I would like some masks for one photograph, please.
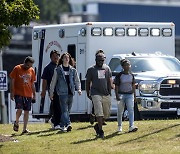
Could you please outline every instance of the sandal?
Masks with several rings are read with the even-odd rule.
[[[19,126],[19,125],[17,122],[16,124],[16,120],[14,123],[13,130],[18,132]]]

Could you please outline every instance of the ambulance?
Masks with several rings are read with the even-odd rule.
[[[33,106],[33,117],[38,118],[49,116],[50,100],[47,91],[45,99],[42,99],[40,95],[42,83],[41,76],[44,68],[50,61],[49,55],[52,50],[58,50],[61,54],[65,52],[70,53],[76,62],[76,68],[78,72],[81,82],[82,94],[80,97],[76,92],[72,106],[71,115],[78,115],[82,116],[91,114],[92,106],[92,102],[87,98],[85,88],[85,77],[87,69],[95,63],[95,53],[98,49],[102,49],[105,52],[106,58],[105,64],[110,64],[110,66],[116,74],[118,72],[112,68],[114,65],[119,66],[119,62],[122,58],[133,57],[137,57],[137,52],[139,57],[143,56],[143,54],[146,54],[146,58],[152,56],[158,56],[161,54],[174,57],[175,55],[175,25],[171,22],[167,23],[149,22],[89,22],[85,23],[61,24],[55,25],[51,25],[37,26],[33,27],[32,42],[32,55],[35,60],[34,66],[36,73],[37,80],[36,83],[36,102]],[[116,102],[113,94],[112,98],[111,113],[113,115],[117,113],[117,107]],[[177,78],[178,82],[175,88],[180,88],[179,86],[180,76],[176,76],[176,78],[169,81],[170,82],[174,82]],[[172,98],[172,100],[180,99],[180,92],[178,92],[176,98]],[[137,91],[139,91],[139,87],[137,84]],[[143,107],[147,107],[147,105],[140,105]],[[141,84],[141,88],[144,86]],[[148,76],[146,78],[148,81]],[[146,96],[148,97],[148,93]]]

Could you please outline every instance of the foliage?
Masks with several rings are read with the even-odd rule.
[[[8,45],[11,37],[10,33],[8,29],[8,26],[13,26],[17,27],[23,25],[23,24],[28,25],[30,21],[34,19],[38,19],[39,10],[37,6],[34,4],[33,0],[0,0],[0,48],[1,48]]]
[[[105,138],[103,139],[96,138],[95,133],[93,126],[88,123],[72,123],[73,130],[67,133],[63,133],[57,130],[55,131],[49,130],[50,126],[49,124],[38,123],[34,124],[28,124],[28,127],[31,133],[24,135],[20,135],[23,126],[24,125],[20,124],[20,132],[16,133],[12,132],[12,125],[7,124],[5,125],[0,125],[0,133],[4,135],[10,135],[17,140],[6,142],[0,143],[0,153],[36,153],[41,154],[45,153],[49,154],[58,153],[92,153],[90,154],[97,153],[143,153],[174,154],[179,153],[180,149],[180,126],[179,119],[174,120],[159,120],[139,121],[135,121],[135,124],[138,126],[139,130],[133,133],[128,133],[128,121],[123,121],[123,133],[116,133],[117,126],[117,122],[107,122],[107,125],[103,127],[105,134]]]
[[[59,23],[59,15],[64,12],[69,12],[69,9],[68,0],[34,0],[34,3],[37,4],[40,10],[40,18],[41,22],[48,23]]]

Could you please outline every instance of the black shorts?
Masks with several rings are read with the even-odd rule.
[[[16,102],[15,109],[20,109],[28,111],[32,110],[31,109],[32,98],[30,97],[25,97],[17,95],[15,95],[14,99],[15,97],[15,104]]]

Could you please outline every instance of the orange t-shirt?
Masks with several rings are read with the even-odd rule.
[[[10,78],[14,79],[14,95],[18,95],[26,97],[32,97],[33,92],[32,89],[32,85],[33,85],[35,80],[36,80],[35,72],[33,68],[32,67],[27,70],[26,70],[21,66],[24,64],[20,64],[20,65],[15,66],[13,70],[10,74]]]

